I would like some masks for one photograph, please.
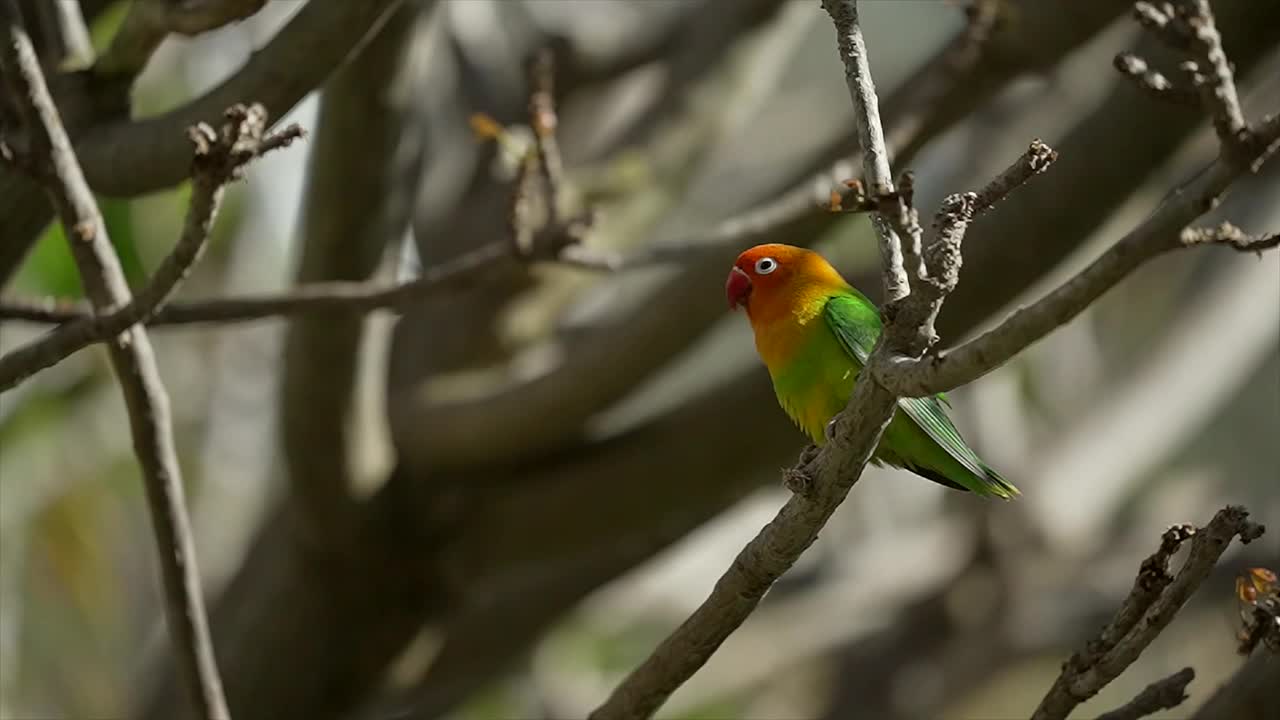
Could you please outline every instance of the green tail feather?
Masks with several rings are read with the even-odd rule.
[[[933,397],[900,399],[898,412],[884,434],[876,456],[883,462],[908,469],[926,478],[952,488],[971,491],[977,494],[1008,499],[1020,493],[1015,487],[982,461],[965,442],[946,414],[943,395]],[[829,298],[824,309],[828,325],[848,356],[860,366],[865,364],[880,332],[880,320],[874,306],[863,296],[850,288],[846,293]]]

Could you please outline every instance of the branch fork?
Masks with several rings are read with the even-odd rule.
[[[1206,526],[1176,525],[1163,534],[1159,548],[1143,562],[1132,589],[1115,616],[1083,650],[1072,655],[1032,716],[1032,720],[1064,720],[1078,704],[1092,697],[1130,666],[1170,622],[1198,587],[1203,583],[1218,560],[1235,538],[1245,545],[1261,537],[1265,528],[1249,519],[1249,513],[1240,506],[1229,506],[1218,511]],[[1169,564],[1173,555],[1187,542],[1192,543],[1186,559],[1176,575],[1169,575]],[[1157,705],[1153,696],[1165,701],[1173,694],[1170,688],[1152,690],[1153,686],[1140,695],[1146,705]],[[1194,674],[1183,670],[1177,682],[1167,679],[1156,685],[1181,683],[1183,689]]]
[[[51,366],[88,345],[113,339],[132,326],[144,324],[161,312],[203,254],[227,184],[242,177],[248,163],[265,153],[285,147],[306,134],[298,125],[291,125],[272,134],[267,133],[267,115],[262,105],[237,105],[225,110],[225,121],[217,131],[203,122],[188,129],[188,135],[194,146],[192,165],[192,195],[180,238],[146,285],[124,304],[91,309],[87,315],[66,323],[28,344],[0,357],[0,392],[10,388],[36,372]],[[72,225],[69,239],[79,243],[91,242],[97,233],[97,220],[85,220]]]

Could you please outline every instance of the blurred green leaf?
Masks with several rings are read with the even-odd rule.
[[[90,36],[93,47],[98,54],[104,51],[118,30],[126,13],[128,6],[127,0],[120,0],[111,5],[101,13],[93,23],[90,29]]]

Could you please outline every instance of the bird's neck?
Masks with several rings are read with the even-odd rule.
[[[823,311],[829,298],[838,291],[822,287],[811,287],[796,291],[783,302],[763,303],[750,309],[750,318],[758,354],[772,373],[786,367],[799,352],[803,351],[815,330],[824,326]]]

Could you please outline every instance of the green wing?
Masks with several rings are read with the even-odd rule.
[[[1007,498],[1019,493],[1016,488],[983,462],[966,443],[945,413],[944,405],[950,406],[943,394],[932,397],[899,399],[899,408],[915,427],[906,430],[911,435],[925,434],[920,438],[924,447],[916,448],[912,437],[903,437],[892,424],[881,446],[897,441],[904,447],[889,447],[902,461],[903,465],[923,476],[949,486],[958,487],[980,494]],[[851,288],[851,294],[832,297],[825,306],[825,319],[845,350],[863,366],[881,332],[882,324],[876,308],[866,297]]]

